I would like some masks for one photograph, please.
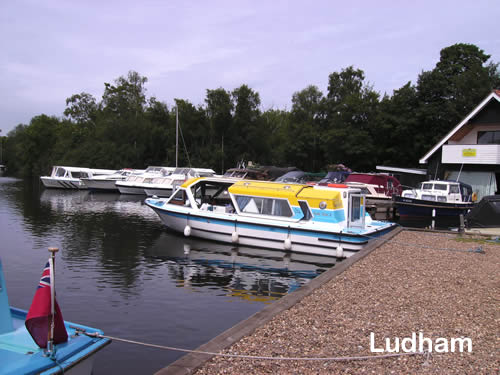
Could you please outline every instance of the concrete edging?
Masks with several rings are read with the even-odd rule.
[[[198,351],[219,352],[229,347],[242,338],[251,334],[254,330],[270,321],[275,316],[291,307],[310,294],[316,289],[339,275],[347,269],[353,264],[362,259],[405,229],[401,227],[398,227],[387,234],[373,241],[357,253],[346,259],[331,269],[323,273],[312,280],[295,291],[287,295],[220,334],[208,342],[195,349]],[[193,353],[189,353],[157,372],[156,375],[183,375],[190,374],[204,365],[204,363],[211,359],[213,355]]]

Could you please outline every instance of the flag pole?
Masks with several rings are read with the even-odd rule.
[[[48,248],[48,250],[51,254],[49,261],[50,267],[50,281],[51,303],[51,313],[49,319],[49,327],[47,347],[47,352],[51,357],[55,356],[54,338],[55,316],[55,254],[60,249],[53,247]]]

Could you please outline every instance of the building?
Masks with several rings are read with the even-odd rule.
[[[471,185],[479,200],[484,196],[496,194],[500,194],[500,90],[495,90],[489,95],[466,117],[426,154],[419,162],[427,165],[427,174],[433,178],[458,180]]]

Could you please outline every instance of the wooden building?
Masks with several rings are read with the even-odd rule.
[[[483,196],[500,194],[500,90],[495,90],[489,95],[467,116],[425,155],[419,160],[420,164],[427,164],[427,173],[432,178],[458,180],[471,185],[479,201]]]

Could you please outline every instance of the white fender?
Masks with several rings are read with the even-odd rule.
[[[184,254],[187,255],[190,253],[191,249],[189,244],[184,244]]]
[[[345,257],[344,256],[344,253],[343,248],[340,244],[336,249],[336,257],[341,258]]]
[[[188,225],[187,224],[184,230],[184,234],[187,238],[188,237],[191,235],[191,227]]]
[[[292,244],[291,240],[290,238],[286,238],[284,242],[284,249],[287,250],[291,250]]]
[[[238,234],[236,231],[234,231],[231,236],[232,238],[232,242],[234,243],[238,243],[239,239],[239,235]]]

